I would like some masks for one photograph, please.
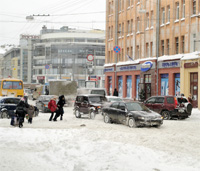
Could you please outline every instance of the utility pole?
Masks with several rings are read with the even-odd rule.
[[[118,46],[118,0],[115,0],[115,46]],[[117,86],[117,79],[116,66],[115,69],[115,87],[114,88],[118,87]],[[117,64],[117,59],[118,55],[117,57],[118,53],[115,53],[115,64]]]
[[[156,4],[157,8],[156,21],[156,56],[157,60],[156,71],[156,95],[158,95],[158,64],[159,50],[159,46],[160,32],[160,14],[159,16],[160,12],[160,0],[157,0],[157,6]]]

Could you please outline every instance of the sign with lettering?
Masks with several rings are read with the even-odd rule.
[[[113,72],[114,71],[114,67],[109,67],[111,68],[104,68],[104,73],[109,72]]]
[[[117,67],[116,71],[127,71],[140,70],[140,65],[128,65],[126,66],[121,66]]]
[[[184,64],[184,68],[194,68],[198,67],[198,62],[189,62],[191,63],[186,63]]]
[[[180,66],[180,60],[176,60],[178,61],[169,61],[165,62],[167,61],[163,62],[159,62],[158,64],[158,68],[179,68]]]
[[[154,64],[150,61],[146,61],[148,62],[143,63],[141,67],[141,71],[144,72],[145,72],[151,69],[153,65]]]

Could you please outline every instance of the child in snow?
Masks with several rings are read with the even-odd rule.
[[[34,106],[33,105],[29,105],[28,112],[28,123],[32,124],[32,120],[35,110]]]
[[[52,121],[52,119],[54,115],[54,113],[57,109],[56,101],[56,97],[53,97],[48,104],[48,107],[51,111],[51,117],[50,115],[49,121]]]

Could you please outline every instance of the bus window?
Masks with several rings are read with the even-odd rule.
[[[22,89],[22,82],[18,81],[4,81],[3,84],[3,89]]]

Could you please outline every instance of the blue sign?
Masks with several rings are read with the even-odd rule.
[[[164,62],[166,63],[162,63],[162,67],[166,68],[171,67],[177,67],[178,66],[178,62]]]
[[[114,48],[114,52],[119,53],[121,50],[122,49],[118,46],[115,46]]]
[[[51,67],[49,65],[45,65],[45,69],[49,69]]]
[[[141,71],[144,72],[145,72],[151,69],[153,65],[154,64],[150,61],[143,63],[141,67]]]
[[[136,65],[133,65],[129,66],[125,66],[119,67],[118,66],[117,71],[126,71],[133,70],[137,70],[137,66]]]
[[[112,68],[106,68],[104,69],[104,73],[107,72],[113,72],[114,70],[113,66]]]

